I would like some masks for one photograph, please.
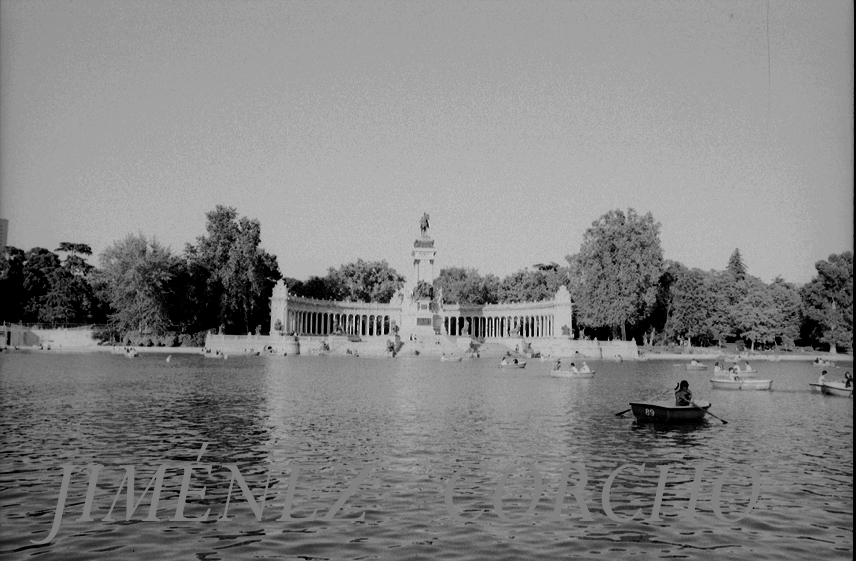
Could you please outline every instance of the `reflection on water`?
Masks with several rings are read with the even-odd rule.
[[[808,383],[817,376],[806,362],[760,365],[761,373],[774,379],[773,392],[711,391],[708,374],[667,362],[601,363],[591,381],[550,378],[550,364],[533,362],[523,371],[500,370],[488,359],[457,363],[425,360],[286,357],[240,357],[224,362],[177,354],[170,363],[152,355],[133,360],[106,354],[20,354],[0,356],[0,398],[3,441],[0,489],[0,553],[11,558],[35,555],[66,559],[117,558],[409,558],[589,558],[593,555],[756,559],[851,558],[853,510],[853,400],[810,394]],[[195,461],[203,443],[209,444],[200,462],[214,467],[194,470],[185,516],[210,514],[207,522],[173,522],[183,473],[179,468],[168,469],[156,522],[141,521],[148,515],[151,491],[126,523],[124,494],[115,501],[112,523],[104,522],[128,464],[136,467],[136,499],[160,465]],[[631,415],[614,416],[631,402],[669,399],[678,380],[687,379],[697,398],[713,402],[712,411],[729,423],[710,418],[689,426],[636,425]],[[747,464],[761,473],[761,496],[749,515],[735,523],[718,520],[711,497],[715,480],[733,466],[722,490],[722,512],[732,521],[745,511],[752,488]],[[81,466],[72,478],[61,529],[51,544],[35,545],[51,529],[64,462]],[[270,480],[262,521],[257,520],[225,464],[235,464],[260,505],[268,475]],[[281,521],[292,468],[296,463],[322,466],[299,472],[290,516],[303,519],[317,510],[315,521]],[[81,521],[91,463],[103,464],[91,512],[95,522]],[[369,467],[369,475],[330,522],[322,519],[357,475]],[[704,465],[694,521],[682,520],[696,471]],[[669,467],[658,521],[649,521],[661,467]],[[606,516],[601,493],[611,472],[630,463],[612,483],[609,502],[619,522]],[[457,471],[451,505],[468,523],[454,522],[445,505],[446,484]],[[588,481],[580,497],[594,521],[583,521],[584,511],[571,491],[584,475]],[[500,506],[511,522],[497,517],[494,492],[507,471]],[[527,465],[536,468],[544,486],[531,516],[527,516],[538,477]],[[562,505],[554,518],[564,470],[569,473]],[[219,522],[228,499],[230,520]],[[205,486],[204,499],[193,493]]]

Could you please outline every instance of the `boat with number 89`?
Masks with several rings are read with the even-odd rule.
[[[630,404],[633,414],[639,422],[677,423],[698,421],[704,418],[705,412],[711,405],[708,401],[698,401],[696,405],[678,406],[671,402],[631,402]]]

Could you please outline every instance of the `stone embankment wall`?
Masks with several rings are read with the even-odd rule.
[[[96,347],[98,342],[94,339],[91,327],[65,328],[50,329],[28,328],[24,326],[13,324],[3,326],[3,333],[0,342],[0,346],[21,347],[30,347],[41,346],[55,348],[73,348],[78,349],[83,348]]]
[[[332,355],[357,354],[364,356],[390,356],[386,348],[387,339],[393,341],[394,337],[370,337],[356,342],[342,336],[300,336],[296,345],[294,337],[286,336],[247,335],[243,336],[209,334],[206,338],[206,349],[228,355],[235,355],[251,353],[293,354],[310,355],[328,354]],[[634,341],[596,341],[565,339],[545,339],[530,340],[532,351],[551,357],[577,357],[593,359],[613,359],[634,360],[638,358],[638,351]],[[432,335],[423,337],[402,338],[403,347],[399,353],[403,356],[417,356],[434,357],[464,354],[470,348],[471,338]],[[481,346],[484,356],[501,355],[507,352],[523,352],[528,342],[522,339],[510,339],[492,338]]]

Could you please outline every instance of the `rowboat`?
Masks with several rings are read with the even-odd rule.
[[[678,423],[699,421],[705,417],[705,411],[712,405],[708,402],[700,401],[696,405],[680,406],[674,405],[674,402],[631,402],[630,404],[632,411],[638,422]]]
[[[758,370],[754,369],[749,370],[741,370],[736,373],[738,376],[746,378],[754,378],[758,374]],[[729,372],[726,370],[714,371],[714,377],[718,378],[729,379]]]
[[[589,379],[594,377],[595,373],[594,371],[584,372],[575,372],[568,370],[552,370],[550,374],[553,377],[563,378],[582,379]]]
[[[711,381],[713,389],[734,390],[769,390],[772,384],[772,380],[757,379],[753,378],[732,380],[727,378],[715,377],[709,381]]]
[[[835,367],[835,363],[831,361],[823,360],[819,362],[812,362],[812,366],[817,367]]]
[[[853,388],[845,386],[844,382],[824,382],[823,384],[811,383],[812,391],[823,393],[824,395],[828,395],[846,397],[852,397]]]
[[[700,371],[707,370],[709,366],[702,364],[688,364],[686,365],[685,366],[687,371]]]
[[[516,363],[510,362],[504,363],[506,364],[500,363],[499,366],[501,368],[525,368],[526,366],[526,361],[519,361]]]
[[[462,357],[441,356],[441,361],[445,361],[458,362],[462,361]]]

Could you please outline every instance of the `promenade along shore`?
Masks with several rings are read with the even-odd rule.
[[[671,352],[669,347],[637,347],[633,341],[608,341],[576,340],[567,337],[480,339],[463,336],[428,335],[403,338],[387,334],[362,338],[342,336],[225,335],[209,334],[204,347],[188,347],[104,345],[93,339],[91,328],[28,329],[22,326],[6,325],[10,337],[0,338],[0,350],[6,351],[58,353],[102,352],[123,354],[126,348],[132,348],[142,354],[224,354],[230,356],[253,355],[285,356],[292,355],[315,356],[394,357],[388,348],[390,342],[397,347],[396,358],[438,358],[444,355],[477,358],[501,357],[510,354],[523,357],[540,356],[552,358],[583,358],[587,360],[659,360],[688,361],[694,359],[704,361],[735,359],[738,355],[734,351],[712,347],[693,347],[680,352]],[[793,352],[741,352],[738,357],[750,361],[813,361],[818,358],[846,364],[853,361],[852,354],[831,354],[827,352],[799,349]]]

